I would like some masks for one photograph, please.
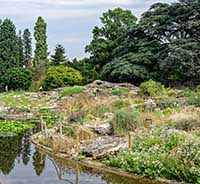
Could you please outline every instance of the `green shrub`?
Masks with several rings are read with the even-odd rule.
[[[63,92],[62,91],[61,96],[68,96],[81,93],[83,92],[84,88],[80,86],[75,86],[73,87],[69,87],[65,88]]]
[[[179,99],[174,97],[161,97],[161,99],[160,97],[158,101],[157,99],[157,107],[158,107],[162,110],[168,108],[175,108],[179,106],[180,104],[181,106]]]
[[[117,99],[119,100],[114,100],[112,103],[112,107],[114,107],[116,109],[120,109],[126,107],[128,107],[130,104],[131,103],[127,100],[123,100]]]
[[[58,122],[60,115],[58,112],[54,111],[50,110],[52,109],[45,108],[41,108],[39,111],[40,115],[47,124],[47,128],[52,128],[55,123]]]
[[[45,79],[44,80],[42,85],[44,90],[50,90],[54,88],[63,87],[68,86],[81,84],[82,80],[82,76],[81,76],[80,72],[72,68],[63,66],[52,66],[48,68],[47,74]]]
[[[32,79],[30,71],[24,68],[13,68],[9,70],[8,69],[7,74],[5,78],[6,84],[8,86],[9,90],[28,90],[30,88]]]
[[[123,110],[119,110],[114,113],[114,117],[112,123],[112,127],[115,134],[122,134],[126,133],[135,129],[139,126],[140,126],[142,121],[138,112],[136,111],[129,111]]]
[[[166,89],[165,88],[161,83],[153,81],[154,80],[149,80],[149,81],[141,83],[140,88],[140,94],[145,95],[152,97],[154,97],[162,95],[166,93]]]
[[[115,90],[112,90],[111,94],[115,96],[125,95],[129,93],[129,90],[127,89],[119,89]]]
[[[103,115],[107,112],[111,112],[111,108],[109,106],[105,105],[97,105],[96,108],[96,115],[98,116],[102,116]]]
[[[123,151],[115,156],[111,156],[108,162],[110,166],[118,167],[130,172],[144,176],[147,176],[151,178],[166,178],[166,179],[182,181],[189,183],[198,183],[200,174],[200,144],[199,137],[181,131],[170,129],[166,127],[160,128],[155,127],[150,130],[141,130],[135,135],[132,150]]]
[[[193,90],[192,90],[188,88],[187,87],[184,91],[184,94],[187,98],[187,102],[189,105],[193,105],[199,107],[200,107],[200,86],[197,86],[197,88]]]

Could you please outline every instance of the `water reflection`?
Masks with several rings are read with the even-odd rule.
[[[30,132],[26,132],[25,134],[21,134],[17,136],[11,137],[1,137],[0,140],[0,170],[4,175],[8,175],[11,172],[15,165],[15,164],[16,159],[18,163],[22,161],[25,165],[27,165],[29,161],[30,157],[30,143],[29,139],[30,135]]]
[[[93,168],[89,168],[70,160],[69,161],[56,158],[50,156],[45,153],[35,149],[33,145],[32,146],[30,142],[30,138],[31,132],[29,131],[18,136],[12,137],[8,137],[0,138],[0,184],[48,184],[85,184],[147,184],[151,184],[152,182],[145,180],[134,180],[127,177],[122,176],[101,171]]]

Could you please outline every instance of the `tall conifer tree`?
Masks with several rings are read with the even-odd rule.
[[[47,41],[47,36],[46,32],[47,28],[47,25],[42,17],[41,16],[39,17],[38,18],[34,28],[34,35],[36,43],[35,49],[35,53],[33,65],[35,70],[34,74],[34,78],[35,80],[39,80],[44,75],[46,71],[47,59],[48,55],[47,50],[48,50]]]
[[[24,52],[24,56],[25,64],[29,69],[32,65],[32,60],[31,62],[32,58],[32,41],[31,34],[29,30],[30,29],[25,29],[23,33],[23,40]]]
[[[19,40],[17,35],[15,26],[11,20],[7,19],[6,19],[1,23],[0,24],[0,91],[3,91],[8,84],[7,84],[5,79],[8,74],[7,72],[12,68],[17,67],[22,67],[24,63],[20,62],[20,53]]]

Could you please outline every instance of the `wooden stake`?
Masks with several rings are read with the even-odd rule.
[[[128,148],[130,149],[132,146],[132,136],[130,131],[128,134]]]

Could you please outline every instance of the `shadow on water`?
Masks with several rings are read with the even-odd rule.
[[[0,184],[48,184],[58,184],[95,184],[149,184],[154,183],[147,180],[134,180],[130,178],[102,171],[97,169],[91,168],[86,167],[74,161],[55,158],[45,153],[38,150],[31,144],[30,139],[31,131],[28,131],[23,134],[13,137],[0,137]]]

